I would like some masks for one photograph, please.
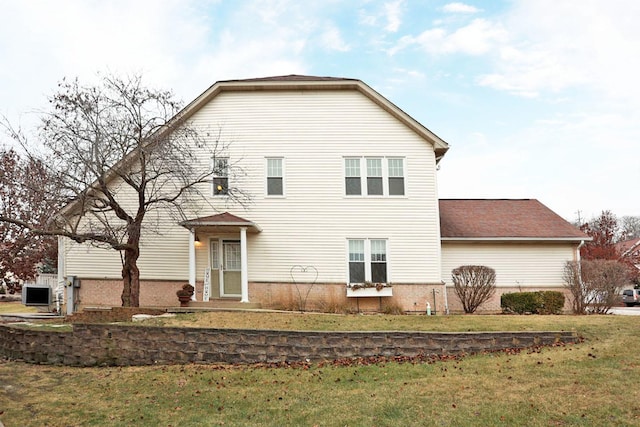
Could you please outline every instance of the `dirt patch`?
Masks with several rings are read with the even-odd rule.
[[[103,308],[86,308],[81,312],[70,315],[65,318],[65,323],[101,323],[124,322],[130,322],[133,315],[138,314],[160,315],[161,314],[166,313],[166,310],[135,307],[107,307]]]

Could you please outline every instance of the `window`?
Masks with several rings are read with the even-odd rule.
[[[229,191],[228,163],[228,158],[213,158],[213,195],[227,195]]]
[[[349,283],[363,283],[365,280],[365,263],[364,240],[349,240]]]
[[[387,240],[383,239],[349,239],[348,244],[349,276],[349,283],[362,283],[366,282],[379,283],[387,283],[388,279],[387,270]]]
[[[361,185],[360,162],[360,158],[345,158],[345,179],[346,195],[361,195]]]
[[[378,158],[366,158],[367,170],[367,195],[383,195],[383,188],[382,165],[382,159]]]
[[[388,164],[389,195],[404,195],[404,171],[403,165],[404,161],[400,158],[392,158],[388,159],[387,158]]]
[[[366,188],[366,196],[405,196],[405,173],[404,158],[369,157],[365,158],[361,157],[353,158],[345,158],[345,194],[348,196],[358,196],[363,195],[363,187]],[[367,172],[362,175],[361,170]]]
[[[374,283],[386,283],[387,281],[386,245],[386,240],[370,240],[371,256],[371,281]]]
[[[283,176],[283,158],[267,158],[267,195],[284,195]]]

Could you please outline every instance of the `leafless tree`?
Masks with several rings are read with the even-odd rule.
[[[469,265],[464,265],[452,270],[452,278],[454,285],[454,291],[459,298],[463,306],[465,313],[474,313],[480,305],[489,300],[495,293],[496,288],[495,285],[495,270],[487,266]]]
[[[140,274],[137,264],[140,253],[140,240],[143,233],[154,232],[152,221],[144,221],[150,212],[163,209],[179,218],[185,218],[185,208],[206,202],[205,193],[210,192],[214,176],[242,174],[240,165],[227,163],[229,143],[224,141],[221,130],[196,129],[182,113],[171,92],[144,87],[140,76],[124,78],[105,75],[97,85],[82,86],[77,80],[61,82],[56,93],[50,98],[51,110],[44,114],[39,134],[41,150],[34,150],[21,132],[17,131],[5,120],[4,124],[10,135],[24,147],[32,158],[40,160],[47,168],[49,175],[55,179],[56,195],[66,206],[44,227],[36,227],[21,218],[2,214],[0,220],[29,229],[37,234],[63,236],[79,243],[86,243],[119,251],[121,255],[123,285],[122,306],[139,306]],[[215,191],[224,192],[231,202],[245,203],[249,199],[244,192],[228,185],[233,180],[217,178]]]
[[[570,291],[572,303],[572,309],[575,314],[584,314],[588,312],[603,314],[608,312],[618,301],[619,295],[623,287],[630,284],[630,279],[628,266],[620,262],[613,260],[597,259],[593,260],[583,260],[579,262],[566,262],[563,276],[566,286]]]
[[[634,239],[640,237],[640,217],[636,216],[623,216],[620,221],[622,232],[622,236],[621,240],[627,240]]]

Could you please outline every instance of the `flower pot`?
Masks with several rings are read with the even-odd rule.
[[[189,302],[190,300],[191,302],[191,296],[187,295],[183,296],[178,296],[178,298],[180,302],[180,306],[183,307],[187,307]]]

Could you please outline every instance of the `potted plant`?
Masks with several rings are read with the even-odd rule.
[[[189,284],[184,284],[181,289],[176,292],[176,294],[180,302],[180,306],[182,307],[186,307],[191,299],[194,293],[194,288],[193,286]]]

